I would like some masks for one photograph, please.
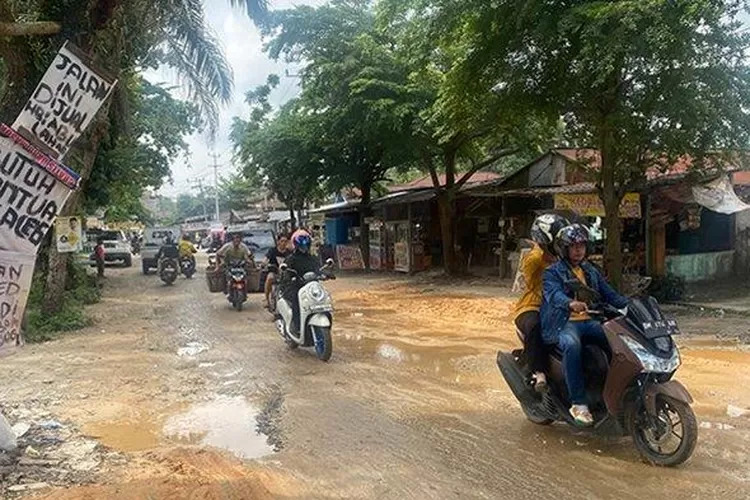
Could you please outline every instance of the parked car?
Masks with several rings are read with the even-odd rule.
[[[167,237],[170,236],[176,241],[180,236],[180,228],[176,226],[172,227],[158,227],[148,228],[144,231],[143,240],[143,244],[141,249],[142,273],[147,275],[151,269],[158,269],[158,263],[156,257],[157,253]]]
[[[131,246],[125,235],[122,231],[110,230],[90,230],[86,232],[86,241],[84,244],[85,253],[89,256],[89,260],[93,262],[92,254],[99,238],[103,239],[103,243],[105,252],[105,263],[119,263],[126,267],[132,267],[132,259]]]

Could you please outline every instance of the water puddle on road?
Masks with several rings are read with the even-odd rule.
[[[192,444],[216,447],[226,450],[243,459],[254,459],[273,453],[273,448],[267,442],[267,437],[257,431],[257,417],[260,412],[241,397],[220,396],[212,401],[196,404],[186,412],[171,417],[165,422],[163,433],[169,439]]]

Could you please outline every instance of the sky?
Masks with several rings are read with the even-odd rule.
[[[196,185],[196,180],[201,179],[204,185],[213,185],[213,160],[210,155],[214,152],[219,155],[219,175],[228,175],[237,170],[231,163],[232,151],[228,136],[234,115],[247,118],[248,108],[244,101],[244,94],[258,85],[264,84],[268,75],[274,73],[280,76],[281,82],[271,96],[271,103],[276,107],[299,94],[298,78],[284,76],[287,69],[291,75],[296,74],[296,67],[288,65],[282,61],[277,62],[269,59],[262,51],[262,43],[259,32],[242,9],[231,7],[229,0],[204,0],[207,20],[223,46],[227,58],[234,72],[235,91],[232,102],[222,108],[220,114],[220,126],[214,144],[210,146],[206,133],[196,134],[187,138],[192,157],[186,162],[183,158],[172,165],[173,184],[166,183],[158,192],[164,196],[175,196],[180,193],[191,192],[191,185]],[[145,74],[146,78],[153,83],[161,82],[170,85],[178,85],[175,73],[166,67]],[[297,5],[321,5],[325,0],[270,0],[271,9],[289,8]],[[177,92],[177,97],[185,98]]]

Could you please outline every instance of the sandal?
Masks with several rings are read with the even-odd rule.
[[[587,405],[572,405],[569,411],[571,415],[574,419],[577,424],[583,426],[589,426],[593,425],[594,421],[593,417],[591,414]]]

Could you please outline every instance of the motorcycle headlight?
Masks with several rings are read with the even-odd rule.
[[[681,359],[678,350],[674,346],[670,358],[661,358],[648,351],[643,345],[631,338],[626,336],[620,336],[621,339],[636,356],[642,364],[644,368],[644,372],[667,373],[671,373],[677,369],[681,363]]]
[[[318,302],[323,301],[326,297],[326,292],[322,286],[318,283],[314,282],[309,285],[308,292],[309,296],[313,301]]]

